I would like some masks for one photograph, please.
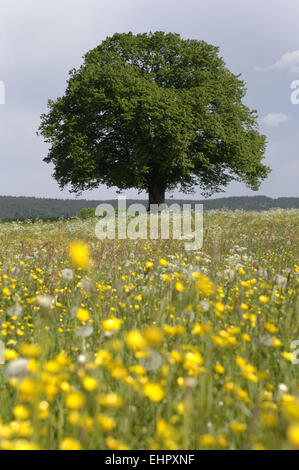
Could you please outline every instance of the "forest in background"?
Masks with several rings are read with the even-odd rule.
[[[0,196],[0,220],[13,220],[43,218],[74,217],[81,209],[88,208],[94,208],[99,204],[105,202],[117,207],[117,200],[101,200],[69,199],[52,199],[29,197]],[[199,200],[170,199],[166,201],[169,204],[177,203],[182,204],[190,204],[203,203],[204,210],[223,209],[236,210],[240,209],[245,210],[255,210],[260,211],[275,208],[289,209],[292,208],[299,208],[299,198],[289,197],[285,197],[273,199],[265,196],[243,196],[241,197],[228,197],[211,199]],[[139,200],[127,199],[127,206],[135,202],[147,204],[147,200]]]

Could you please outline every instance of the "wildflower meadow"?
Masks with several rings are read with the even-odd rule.
[[[0,337],[2,348],[0,371],[0,450],[32,449],[69,450],[108,449],[112,450],[133,449],[299,449],[299,359],[298,242],[299,210],[277,210],[263,212],[227,211],[209,211],[204,214],[203,244],[201,249],[186,251],[181,240],[99,240],[95,235],[96,218],[81,220],[77,218],[52,222],[9,222],[0,224]]]

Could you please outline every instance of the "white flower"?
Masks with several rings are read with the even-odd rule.
[[[241,263],[237,263],[235,266],[236,270],[239,270],[244,268],[244,265]]]
[[[189,321],[193,321],[195,317],[195,315],[193,311],[192,311],[187,310],[182,313],[182,318],[184,318],[188,320]]]
[[[224,276],[230,278],[228,279],[232,279],[234,276],[235,272],[231,269],[225,269],[223,272],[223,274]]]
[[[287,283],[287,278],[278,274],[275,279],[278,285],[282,287],[285,287]]]
[[[139,360],[140,364],[148,371],[155,371],[159,369],[161,367],[162,363],[162,358],[160,354],[158,352],[154,351],[150,351],[149,356]]]
[[[197,273],[201,272],[200,267],[196,265],[194,266],[195,265],[190,265],[187,269],[187,273],[189,278],[193,280],[194,278],[193,273]]]
[[[66,280],[70,280],[69,281],[73,280],[74,274],[72,269],[65,269],[60,273],[62,274],[62,278]]]
[[[278,386],[278,391],[283,393],[287,393],[288,391],[288,387],[285,385],[287,384],[281,383]]]
[[[37,296],[36,301],[37,304],[42,308],[49,309],[53,303],[54,300],[53,297],[52,297],[48,295],[43,295],[45,296]]]
[[[267,275],[267,271],[260,267],[258,270],[258,273],[259,277],[263,278],[263,277],[265,278],[269,277]]]
[[[86,291],[90,289],[92,285],[90,281],[87,279],[86,278],[82,279],[78,284],[77,287],[78,287]]]
[[[80,354],[78,357],[78,362],[81,364],[85,364],[87,360],[85,355],[84,354]]]
[[[10,377],[18,377],[23,375],[27,373],[28,371],[27,367],[29,362],[29,359],[25,358],[17,358],[19,359],[12,360],[7,366],[5,370],[5,374]]]
[[[272,338],[270,335],[265,335],[260,338],[260,344],[261,344],[265,346],[271,346],[273,345]]]
[[[207,312],[210,308],[209,302],[202,300],[204,301],[200,301],[199,304],[200,308],[205,312]]]
[[[7,309],[7,314],[12,317],[17,317],[21,315],[23,310],[22,306],[19,304],[15,304]]]
[[[192,388],[196,387],[198,383],[196,378],[192,376],[188,376],[185,381],[187,387]]]
[[[92,325],[89,325],[85,326],[76,330],[75,332],[76,336],[84,338],[91,336],[93,332],[93,328]]]

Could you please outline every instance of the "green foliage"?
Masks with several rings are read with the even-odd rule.
[[[181,39],[179,34],[156,32],[148,34],[115,34],[87,53],[82,67],[71,70],[65,95],[48,103],[48,112],[41,117],[40,133],[51,146],[45,162],[54,164],[54,176],[61,188],[69,185],[73,192],[94,188],[101,184],[116,186],[122,190],[133,188],[148,191],[151,202],[163,202],[165,191],[170,191],[176,187],[187,193],[198,183],[204,195],[219,191],[233,180],[242,181],[250,188],[256,190],[262,180],[266,178],[270,170],[262,162],[265,146],[265,136],[259,134],[256,121],[257,115],[243,104],[242,100],[246,92],[244,82],[230,72],[218,54],[218,48],[202,41]]]
[[[0,196],[0,219],[3,220],[41,219],[46,220],[54,220],[60,217],[69,217],[78,216],[78,212],[90,208],[94,211],[98,204],[105,202],[110,204],[116,208],[118,200],[97,201],[95,200],[86,200],[82,199],[72,200],[47,199],[28,197],[18,197]],[[286,209],[295,208],[299,209],[299,198],[280,198],[274,199],[263,196],[248,197],[244,196],[242,197],[236,197],[218,198],[198,201],[196,200],[168,200],[166,204],[171,204],[176,203],[181,205],[190,203],[194,204],[198,203],[202,203],[205,211],[213,209],[222,209],[224,208],[234,210],[241,209],[250,211],[255,210],[259,211],[274,208],[279,208]],[[147,204],[145,200],[127,200],[127,207],[133,203],[137,202]]]
[[[77,217],[81,219],[86,219],[90,218],[95,217],[95,209],[93,208],[83,208],[76,214],[76,218]]]

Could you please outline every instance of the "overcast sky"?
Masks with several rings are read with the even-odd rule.
[[[242,184],[231,184],[220,196],[256,195],[261,194],[273,197],[288,196],[299,196],[298,186],[299,176],[298,143],[299,105],[291,103],[291,83],[299,78],[299,0],[77,0],[2,0],[0,6],[0,79],[5,85],[5,104],[0,104],[0,195],[75,198],[67,191],[61,192],[51,176],[52,168],[41,160],[47,153],[47,147],[36,133],[40,120],[41,113],[45,112],[48,99],[63,95],[69,70],[81,64],[83,54],[98,45],[102,40],[116,32],[139,32],[160,31],[180,33],[182,37],[203,40],[220,47],[220,54],[233,73],[240,73],[247,84],[248,91],[245,103],[258,111],[261,131],[267,135],[268,141],[266,161],[272,168],[272,173],[257,192],[250,191]],[[96,190],[85,192],[80,197],[98,199],[116,197],[116,191],[101,186]],[[136,191],[127,191],[127,197],[136,196]],[[201,196],[198,189],[196,196]]]

